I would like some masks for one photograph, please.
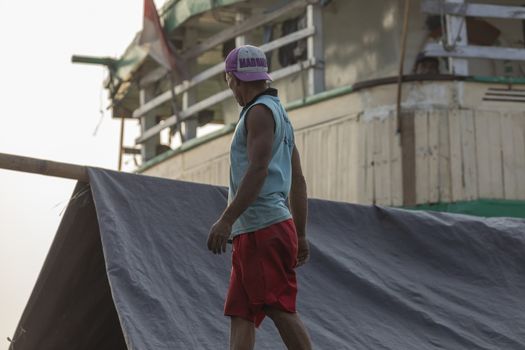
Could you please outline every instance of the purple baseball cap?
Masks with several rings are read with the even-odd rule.
[[[234,74],[240,81],[272,80],[268,73],[268,69],[266,57],[262,50],[252,45],[245,45],[234,49],[229,53],[225,61],[225,72]]]

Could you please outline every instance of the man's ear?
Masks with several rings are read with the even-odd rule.
[[[239,79],[233,74],[232,75],[232,76],[235,81],[236,86],[240,86],[243,82]]]

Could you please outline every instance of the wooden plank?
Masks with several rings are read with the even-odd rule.
[[[424,0],[421,7],[422,12],[433,14],[443,14],[441,13],[473,17],[499,18],[510,19],[520,19],[525,20],[525,8],[517,6],[504,6],[481,4],[456,4],[433,0]]]
[[[308,196],[313,197],[317,194],[317,189],[316,178],[320,177],[316,175],[317,167],[315,158],[316,152],[315,133],[311,130],[306,130],[304,133],[304,139],[305,151],[303,159],[305,159],[305,167],[304,165],[306,179],[308,184]]]
[[[348,120],[348,127],[349,129],[348,134],[345,138],[348,146],[349,147],[348,156],[346,163],[348,167],[347,176],[343,179],[346,183],[347,189],[345,200],[348,201],[357,202],[360,191],[360,178],[362,178],[361,171],[363,170],[360,163],[359,153],[361,136],[359,132],[360,128],[359,120],[355,119]]]
[[[58,177],[71,179],[75,179],[82,182],[89,183],[89,176],[88,178],[86,167],[78,165],[34,158],[15,155],[12,154],[0,153],[0,169],[4,169],[23,172],[33,173],[42,175]]]
[[[428,136],[428,112],[425,110],[416,110],[414,119],[415,141],[415,170],[416,192],[416,200],[417,204],[429,203],[429,177]]]
[[[476,130],[477,163],[478,173],[478,192],[480,198],[503,198],[503,186],[501,152],[501,147],[499,115],[497,112],[489,111],[477,111],[475,124]]]
[[[428,43],[424,48],[423,53],[425,56],[432,57],[447,57],[470,58],[478,58],[498,60],[517,60],[521,61],[525,60],[525,49],[502,47],[474,46],[476,45],[461,46],[457,46],[453,49],[449,51],[444,49],[442,45],[438,43]]]
[[[326,159],[327,159],[325,151],[326,140],[323,137],[322,128],[315,128],[311,134],[313,138],[314,142],[314,157],[313,157],[315,166],[317,167],[315,171],[315,196],[319,198],[327,198],[327,195],[325,189],[326,180],[330,175],[327,170],[326,166],[327,162]]]
[[[370,122],[373,130],[373,137],[371,143],[373,148],[372,153],[374,170],[373,173],[373,182],[374,194],[373,192],[374,203],[380,205],[384,205],[384,192],[382,180],[382,138],[383,136],[381,128],[381,119],[375,118]]]
[[[391,197],[391,205],[395,206],[399,206],[403,205],[403,192],[401,146],[401,140],[400,142],[401,135],[397,131],[397,119],[395,113],[391,112],[388,117],[390,135],[389,139],[390,161]]]
[[[439,119],[439,139],[438,162],[438,186],[439,184],[438,202],[450,202],[452,197],[451,192],[451,172],[450,151],[449,128],[449,119],[447,110],[435,111]]]
[[[517,171],[517,167],[514,149],[515,142],[513,129],[514,125],[514,121],[511,113],[505,113],[501,119],[501,127],[502,153],[502,158],[504,189],[504,199],[519,199],[518,195],[518,180],[516,177]],[[525,181],[525,179],[521,181]]]
[[[335,155],[336,162],[335,166],[336,170],[332,175],[334,178],[334,185],[332,191],[334,200],[344,201],[346,196],[346,190],[349,184],[348,182],[345,182],[345,178],[347,175],[347,165],[348,151],[347,144],[346,140],[348,136],[347,133],[347,126],[345,122],[335,123]]]
[[[362,203],[367,203],[367,197],[366,193],[367,183],[367,171],[368,167],[367,150],[367,135],[366,133],[367,129],[366,127],[367,123],[361,119],[359,119],[356,126],[357,134],[357,142],[358,148],[357,152],[358,168],[358,173],[356,190],[357,194],[357,202]]]
[[[375,120],[374,127],[375,140],[374,147],[374,154],[376,169],[375,174],[376,202],[377,204],[386,206],[391,204],[391,192],[390,185],[391,183],[390,172],[389,131],[388,117]]]
[[[427,136],[428,134],[428,151],[429,153],[427,158],[428,166],[428,201],[431,203],[435,203],[439,202],[439,134],[441,121],[441,111],[431,111],[428,112]]]
[[[324,183],[324,190],[326,197],[324,198],[336,198],[340,192],[336,182],[337,178],[338,171],[337,146],[337,128],[340,127],[340,123],[336,124],[327,125],[323,130],[322,138],[324,139],[323,145],[326,162],[326,180],[322,183]]]
[[[502,151],[501,130],[500,120],[502,115],[498,112],[494,112],[489,119],[489,140],[490,179],[491,198],[504,199],[503,178]]]
[[[475,126],[473,112],[470,110],[459,110],[460,124],[461,152],[462,156],[463,188],[464,186],[464,199],[468,200],[477,199],[478,196],[477,183],[476,147]]]
[[[365,122],[365,133],[366,151],[365,188],[365,204],[375,204],[376,195],[375,190],[375,179],[374,138],[375,137],[373,124],[373,120]]]
[[[178,95],[185,92],[199,84],[219,74],[224,72],[224,62],[220,62],[196,75],[190,81],[185,81],[173,88],[173,94]],[[260,49],[264,52],[268,52],[296,41],[312,35],[315,33],[315,28],[307,28],[295,32],[266,44],[260,46]],[[153,99],[133,112],[133,117],[137,118],[143,115],[150,110],[159,106],[168,101],[172,98],[172,92],[168,90]],[[310,66],[309,63],[314,64],[315,61],[305,61],[305,66],[301,69],[305,69]],[[153,78],[155,70],[151,73]],[[274,77],[273,78],[273,73],[271,73],[273,79],[279,79]],[[280,70],[278,74],[284,74]]]
[[[197,57],[203,53],[228,40],[232,39],[258,27],[273,21],[286,14],[294,10],[306,7],[308,1],[301,0],[297,0],[283,6],[280,8],[270,13],[265,13],[251,16],[241,23],[234,26],[229,27],[207,39],[201,43],[182,53],[184,59],[192,59]]]
[[[453,202],[460,201],[465,199],[463,181],[462,158],[461,135],[460,121],[461,111],[457,110],[450,110],[448,116],[448,126],[450,154],[450,175],[451,199]]]
[[[415,150],[415,145],[414,112],[405,112],[400,115],[401,119],[401,159],[402,163],[403,203],[404,206],[412,206],[416,204],[416,173]]]
[[[515,166],[516,176],[517,182],[516,197],[521,200],[525,199],[525,113],[521,112],[522,113],[513,113],[512,120],[513,118],[513,136],[514,144]]]

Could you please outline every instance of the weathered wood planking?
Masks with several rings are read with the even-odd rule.
[[[347,159],[347,166],[349,170],[343,180],[348,184],[347,190],[345,198],[349,201],[354,202],[358,202],[358,197],[360,181],[359,180],[362,169],[359,165],[359,147],[360,139],[362,136],[359,130],[360,125],[356,119],[353,119],[348,122],[349,131],[348,135],[345,139],[350,148]]]
[[[452,197],[451,190],[451,172],[450,149],[449,126],[449,122],[448,111],[444,110],[434,111],[434,113],[439,120],[439,128],[438,132],[439,136],[438,165],[438,185],[439,189],[438,198],[438,202],[450,202]]]
[[[397,120],[394,113],[390,113],[388,120],[390,137],[389,141],[390,161],[390,178],[391,184],[390,189],[391,205],[396,206],[401,206],[403,203],[403,190],[401,154],[400,134],[397,133]]]
[[[501,118],[501,125],[500,132],[501,130],[502,152],[503,180],[504,180],[504,197],[507,199],[517,199],[517,192],[518,180],[516,177],[517,173],[514,146],[515,148],[514,131],[513,133],[514,124],[513,115],[509,113],[505,113]]]
[[[365,133],[364,131],[365,139],[365,158],[366,162],[365,175],[365,204],[375,204],[375,175],[374,152],[374,126],[373,121],[368,121],[364,123]]]
[[[513,113],[513,117],[514,125],[513,130],[514,150],[515,168],[517,184],[516,189],[516,197],[521,200],[525,199],[525,113]]]
[[[504,184],[504,199],[521,199],[525,197],[525,133],[525,117],[524,113],[504,113],[501,118],[501,129],[502,155],[503,176]]]
[[[379,175],[380,173],[380,188],[377,192],[381,195],[378,198],[378,202],[379,204],[387,206],[392,204],[391,191],[391,170],[390,145],[390,138],[394,136],[390,134],[390,127],[388,118],[383,118],[378,125],[380,126],[381,136],[381,145],[380,168]]]
[[[491,111],[476,111],[476,120],[475,124],[476,134],[477,159],[478,181],[478,194],[479,198],[495,198],[493,199],[503,198],[503,185],[501,147],[500,117],[499,113]]]
[[[357,126],[358,134],[358,141],[357,143],[358,147],[357,152],[358,158],[357,165],[359,169],[358,175],[358,179],[357,192],[358,192],[357,201],[360,203],[366,203],[367,193],[366,189],[367,187],[367,165],[368,161],[366,152],[367,152],[366,142],[367,138],[366,131],[366,123],[360,120]]]
[[[390,199],[390,191],[385,180],[388,180],[388,168],[389,164],[385,164],[388,160],[388,155],[387,151],[388,143],[388,131],[384,117],[375,120],[374,127],[374,132],[375,136],[374,143],[374,159],[375,169],[374,173],[375,179],[374,183],[375,193],[375,203],[379,205],[389,205]]]
[[[424,110],[415,111],[414,123],[415,139],[415,162],[416,172],[415,176],[416,184],[416,202],[419,204],[429,202],[429,174],[428,139],[428,112]]]
[[[461,110],[450,110],[448,116],[448,126],[450,153],[450,163],[451,201],[459,201],[464,199],[464,194],[462,164],[462,154],[460,120],[461,116]]]
[[[473,112],[469,110],[460,110],[460,130],[461,144],[462,166],[462,179],[464,191],[464,200],[471,200],[477,198],[477,182],[476,151],[475,126]]]
[[[431,203],[435,203],[439,202],[439,190],[440,186],[439,181],[439,127],[442,122],[440,111],[436,111],[430,110],[428,114],[427,132],[428,144],[428,172],[429,176],[428,179],[429,183],[428,188],[428,201]]]

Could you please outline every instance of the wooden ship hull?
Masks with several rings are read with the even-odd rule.
[[[276,87],[293,123],[311,197],[367,204],[412,207],[460,203],[478,204],[487,200],[498,203],[493,215],[504,215],[507,206],[525,207],[525,50],[517,44],[525,37],[522,14],[516,14],[517,0],[495,6],[489,1],[475,5],[456,0],[447,0],[441,5],[432,0],[408,1],[307,1],[224,1],[194,14],[174,26],[169,15],[187,1],[168,1],[161,13],[168,36],[182,57],[192,58],[186,66],[191,75],[174,87],[167,83],[166,72],[147,55],[124,80],[107,79],[114,101],[113,117],[140,121],[143,129],[133,149],[141,155],[136,171],[148,175],[227,186],[229,175],[229,146],[239,110],[222,80],[222,63],[227,48],[246,43],[262,46],[267,51]],[[194,137],[206,123],[215,123],[215,131],[200,137]],[[177,130],[184,142],[174,145],[173,138]],[[135,48],[132,44],[121,60]]]

